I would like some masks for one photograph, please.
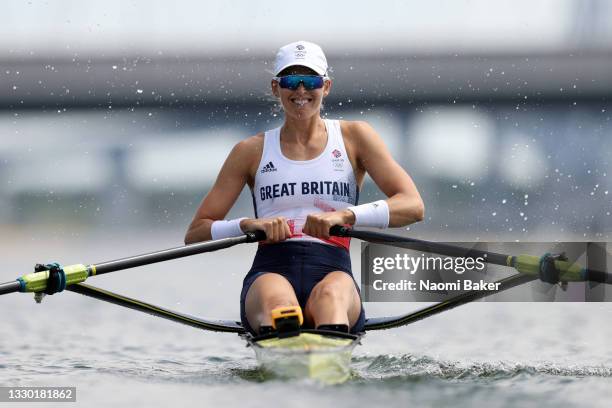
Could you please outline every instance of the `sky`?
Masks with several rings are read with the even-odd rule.
[[[259,53],[278,48],[279,44],[303,39],[321,43],[328,51],[357,53],[384,52],[394,53],[401,52],[495,51],[502,52],[564,49],[581,39],[612,38],[612,32],[605,22],[612,14],[612,7],[601,0],[528,0],[396,1],[332,1],[312,0],[299,4],[263,0],[212,2],[192,0],[162,1],[69,1],[8,0],[3,2],[0,29],[0,56],[31,56],[89,54],[97,56],[102,53],[112,55],[136,52],[155,55],[160,53],[222,55],[253,52]]]

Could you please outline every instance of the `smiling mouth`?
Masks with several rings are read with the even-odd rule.
[[[293,98],[292,97],[291,102],[301,107],[312,101],[312,99],[310,98]]]

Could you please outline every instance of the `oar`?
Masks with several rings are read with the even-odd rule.
[[[47,292],[51,289],[52,293],[62,290],[68,286],[83,282],[89,277],[165,261],[218,250],[231,247],[239,244],[255,242],[265,240],[265,234],[261,231],[249,232],[242,236],[202,242],[116,260],[91,265],[78,264],[66,266],[55,271],[45,270],[24,275],[11,282],[0,284],[0,295],[16,292]],[[48,289],[51,274],[54,275],[52,279],[53,288]]]
[[[575,263],[560,259],[554,259],[544,256],[540,257],[531,255],[508,255],[474,249],[467,249],[458,246],[421,240],[378,232],[359,230],[334,225],[330,230],[331,235],[356,238],[365,241],[385,244],[398,247],[456,257],[474,258],[481,257],[488,263],[504,266],[511,267],[522,274],[536,278],[543,278],[542,273],[549,274],[550,269],[554,269],[555,279],[561,282],[568,282],[587,281],[612,284],[612,274],[608,272],[585,268]]]
[[[569,261],[529,255],[521,255],[515,256],[474,249],[468,249],[452,245],[432,242],[377,232],[371,231],[355,230],[350,228],[335,226],[330,231],[331,235],[354,238],[369,242],[378,243],[414,250],[456,257],[483,258],[489,263],[511,267],[520,272],[495,282],[497,290],[491,291],[480,291],[474,290],[454,296],[446,300],[410,313],[398,316],[370,318],[366,320],[365,331],[389,329],[407,325],[423,319],[465,304],[475,301],[532,281],[541,277],[544,264],[548,263],[549,267],[555,269],[555,278],[562,282],[571,281],[591,281],[612,284],[612,274],[604,271],[583,268]]]

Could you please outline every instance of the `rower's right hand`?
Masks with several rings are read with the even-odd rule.
[[[271,218],[251,219],[243,219],[240,223],[240,227],[243,232],[252,232],[258,230],[264,231],[267,238],[264,242],[269,243],[284,241],[291,236],[291,232],[285,217],[275,217]]]

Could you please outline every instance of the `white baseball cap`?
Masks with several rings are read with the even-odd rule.
[[[313,70],[318,74],[326,77],[328,69],[327,61],[324,53],[320,46],[311,42],[303,41],[298,41],[286,45],[280,48],[276,56],[274,74],[277,75],[286,68],[292,66],[304,66]]]

